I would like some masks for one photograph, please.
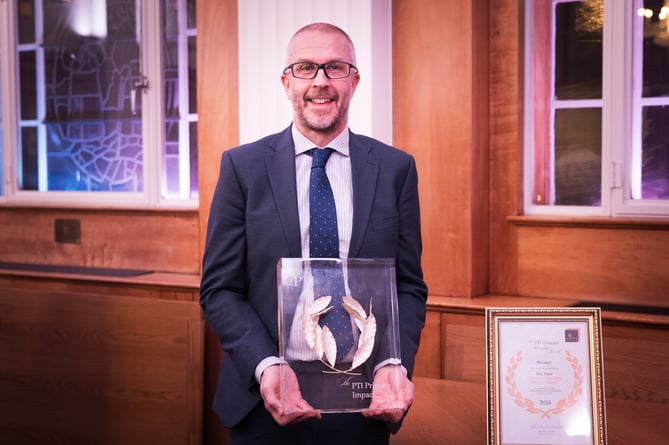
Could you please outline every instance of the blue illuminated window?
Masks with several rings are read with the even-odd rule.
[[[13,29],[12,58],[5,56],[10,68],[2,71],[2,75],[12,77],[17,93],[15,121],[4,120],[3,126],[16,125],[15,137],[5,141],[5,150],[11,143],[16,145],[13,167],[8,169],[11,187],[6,196],[8,201],[38,200],[104,203],[144,206],[177,205],[196,206],[198,197],[197,178],[197,137],[195,0],[163,0],[159,2],[137,2],[133,0],[44,0],[22,1],[9,2],[11,20],[0,25]]]

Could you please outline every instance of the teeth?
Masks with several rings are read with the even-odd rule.
[[[319,104],[324,104],[330,102],[330,99],[312,99],[312,102]]]

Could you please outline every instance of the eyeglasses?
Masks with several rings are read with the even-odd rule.
[[[289,70],[295,78],[304,79],[311,79],[315,78],[319,70],[322,68],[327,78],[332,79],[339,79],[348,77],[353,69],[354,74],[358,73],[357,67],[347,62],[330,62],[322,64],[319,64],[311,62],[297,62],[286,67],[283,71],[285,75]]]

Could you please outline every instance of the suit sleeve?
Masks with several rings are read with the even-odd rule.
[[[231,155],[227,152],[222,154],[219,178],[212,199],[206,238],[200,293],[200,304],[211,327],[218,338],[222,348],[229,356],[239,375],[253,383],[255,366],[265,357],[279,354],[276,345],[266,326],[252,306],[248,303],[247,260],[247,232],[245,215],[247,200],[247,191],[240,180]]]
[[[418,177],[414,159],[412,158],[406,171],[406,175],[398,196],[399,238],[399,245],[396,258],[400,339],[402,363],[406,368],[410,377],[412,375],[422,329],[424,325],[426,313],[427,287],[424,281],[421,263],[422,247],[420,213],[418,190]]]

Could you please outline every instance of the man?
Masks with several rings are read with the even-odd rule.
[[[300,29],[290,41],[282,83],[294,109],[293,124],[282,132],[222,153],[219,178],[212,202],[205,249],[200,301],[210,325],[218,337],[224,353],[220,371],[214,408],[230,432],[230,444],[386,444],[413,400],[413,386],[410,379],[425,314],[427,289],[422,276],[420,223],[416,167],[410,155],[370,138],[354,134],[348,130],[348,107],[359,80],[353,43],[345,32],[331,24],[315,23]],[[376,371],[371,407],[362,413],[322,415],[302,399],[297,382],[292,396],[283,407],[278,399],[279,379],[276,264],[280,258],[309,257],[309,175],[312,159],[307,152],[314,147],[334,149],[326,165],[327,175],[334,191],[340,258],[395,258],[402,363],[385,365]],[[387,409],[383,389],[396,380],[399,373],[403,398],[403,410]]]

